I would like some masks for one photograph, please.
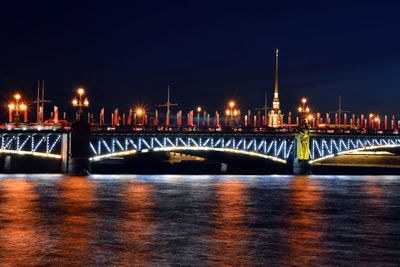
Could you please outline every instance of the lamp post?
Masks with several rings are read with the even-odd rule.
[[[79,108],[78,111],[78,115],[77,120],[80,120],[82,112],[83,112],[83,108],[85,108],[89,106],[89,102],[86,96],[83,100],[84,93],[85,95],[85,91],[83,88],[79,88],[77,91],[78,95],[78,98],[74,97],[74,98],[72,101],[72,105]]]
[[[136,115],[139,120],[139,125],[145,124],[144,123],[144,118],[143,120],[145,112],[142,108],[137,108],[136,111]]]
[[[197,125],[199,129],[200,123],[200,113],[202,109],[199,105],[197,108]]]
[[[21,95],[18,93],[14,95],[15,102],[12,102],[8,105],[9,109],[9,121],[18,124],[20,121],[20,114],[23,110],[25,112],[24,121],[27,122],[27,107],[24,103],[20,103]]]
[[[234,101],[230,101],[228,104],[229,108],[226,111],[226,115],[229,116],[229,123],[232,127],[234,124],[234,122],[233,117],[238,115],[238,112],[235,108],[234,110],[235,104],[235,102]]]
[[[310,114],[311,118],[308,118],[307,116],[310,111],[310,109],[307,105],[306,107],[307,100],[304,96],[301,100],[302,106],[301,104],[298,108],[298,111],[301,115],[301,121],[300,126],[308,126],[307,123],[307,119],[312,119],[312,117]]]
[[[373,129],[374,127],[373,128],[374,124],[373,126],[373,120],[374,114],[370,113],[369,116],[369,128]]]

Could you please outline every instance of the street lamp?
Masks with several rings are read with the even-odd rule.
[[[20,121],[20,112],[24,111],[25,112],[24,121],[27,122],[27,107],[24,103],[20,103],[21,95],[18,93],[13,96],[15,100],[15,102],[11,102],[8,106],[9,110],[9,120],[10,122],[19,123]],[[13,115],[14,112],[14,117]]]
[[[312,119],[312,115],[307,116],[310,111],[310,109],[307,105],[306,107],[307,100],[304,96],[301,100],[301,104],[302,103],[298,108],[298,112],[302,115],[301,118],[301,126],[307,126],[307,119],[308,121]]]
[[[235,108],[235,110],[233,109],[235,106],[235,102],[231,100],[228,104],[229,108],[228,110],[227,108],[226,114],[227,116],[231,116],[230,117],[229,121],[232,126],[234,124],[233,117],[233,116],[237,116],[238,112]]]
[[[83,108],[85,108],[89,106],[89,102],[86,96],[83,100],[83,95],[85,94],[85,90],[83,88],[79,88],[77,91],[79,98],[74,97],[74,98],[72,101],[72,105],[79,108],[78,111],[78,118],[76,119],[80,120],[81,114],[83,112]]]
[[[135,114],[136,112],[136,117],[140,118],[139,119],[139,125],[144,124],[144,120],[143,118],[145,117],[143,117],[145,113],[144,109],[143,109],[139,107],[138,109],[137,107]],[[136,124],[136,119],[135,122]]]
[[[201,110],[202,110],[200,106],[198,106],[197,109],[198,114],[197,115],[197,124],[199,128],[200,125],[200,114]]]

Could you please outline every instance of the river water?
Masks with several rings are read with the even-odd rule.
[[[0,266],[41,265],[95,266],[112,265],[173,266],[177,265],[194,266],[224,265],[229,266],[249,265],[280,266],[335,266],[339,265],[366,266],[395,266],[400,264],[400,177],[392,176],[302,176],[205,176],[175,175],[139,176],[107,175],[84,177],[67,177],[60,175],[0,175]]]

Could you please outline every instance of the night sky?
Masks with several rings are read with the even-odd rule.
[[[179,104],[172,112],[183,109],[185,113],[199,105],[214,113],[215,108],[223,112],[228,100],[235,99],[242,110],[264,106],[264,91],[268,90],[271,106],[274,81],[275,47],[279,48],[279,83],[281,106],[284,114],[295,110],[301,97],[308,96],[312,110],[323,112],[337,110],[338,95],[342,95],[343,109],[358,113],[383,113],[399,115],[400,91],[400,30],[399,5],[385,1],[342,1],[321,1],[315,2],[291,1],[209,1],[161,1],[91,2],[75,4],[69,1],[33,1],[26,3],[19,1],[8,1],[15,4],[2,4],[0,11],[1,38],[0,81],[0,90],[5,107],[6,100],[17,90],[32,100],[36,97],[37,80],[45,79],[47,96],[63,111],[71,111],[70,103],[75,89],[81,86],[87,89],[92,111],[97,113],[103,106],[109,114],[116,106],[125,111],[131,106],[142,104],[149,107],[166,102],[167,84],[171,85],[172,101]],[[1,117],[6,118],[7,110],[4,106]]]

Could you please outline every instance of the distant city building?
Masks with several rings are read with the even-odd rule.
[[[275,88],[273,102],[273,106],[271,110],[269,111],[268,116],[268,126],[271,127],[281,127],[283,124],[283,116],[280,109],[279,95],[278,92],[278,55],[279,51],[280,50],[276,49],[276,60],[275,81]]]

